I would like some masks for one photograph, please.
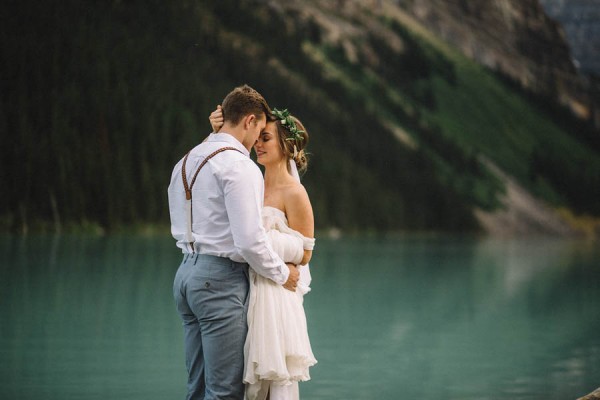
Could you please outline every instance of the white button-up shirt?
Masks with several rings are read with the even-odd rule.
[[[237,139],[227,133],[212,133],[208,139],[193,149],[189,154],[186,165],[186,176],[189,185],[198,167],[205,157],[222,147],[234,147],[242,152],[230,150],[219,153],[208,161],[200,171],[192,189],[192,222],[193,250],[186,237],[188,230],[188,216],[186,210],[186,200],[182,177],[182,159],[174,167],[168,192],[172,234],[183,253],[197,253],[225,257],[237,262],[246,262],[258,273],[280,284],[284,283],[288,280],[289,269],[269,244],[261,219],[264,191],[264,180],[258,167],[249,157],[249,152]]]

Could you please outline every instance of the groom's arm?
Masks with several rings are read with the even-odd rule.
[[[226,207],[235,246],[242,256],[257,273],[291,290],[296,286],[299,274],[294,265],[290,267],[284,263],[271,247],[262,224],[261,214],[263,201],[263,179],[259,168],[249,159],[238,161],[230,167],[223,177],[223,188]]]

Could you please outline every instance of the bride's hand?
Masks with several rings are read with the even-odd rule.
[[[216,110],[211,113],[209,117],[209,120],[214,132],[218,132],[223,125],[224,121],[222,109],[220,105],[218,105]]]

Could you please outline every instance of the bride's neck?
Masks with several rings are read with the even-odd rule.
[[[288,171],[286,162],[281,162],[265,166],[265,172],[264,177],[265,187],[269,187],[277,185],[283,183],[287,182],[291,176]]]

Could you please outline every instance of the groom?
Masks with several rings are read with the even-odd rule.
[[[243,399],[244,389],[242,378],[244,363],[243,348],[247,331],[248,267],[292,291],[296,288],[299,274],[294,265],[284,263],[269,245],[261,220],[264,185],[261,171],[249,157],[249,153],[271,114],[270,109],[263,97],[251,87],[246,85],[236,88],[226,96],[222,104],[224,123],[219,133],[213,133],[202,143],[191,150],[174,168],[168,190],[172,234],[185,256],[175,276],[173,289],[177,309],[183,321],[186,362],[188,373],[188,399]]]

